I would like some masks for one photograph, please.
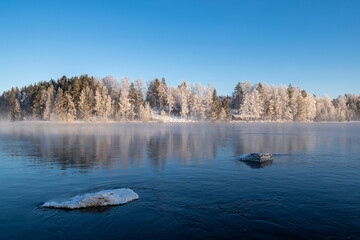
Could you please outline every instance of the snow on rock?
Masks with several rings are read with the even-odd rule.
[[[242,161],[257,162],[271,161],[273,160],[272,155],[271,153],[252,153],[248,154],[245,154],[240,156],[240,160]]]
[[[153,111],[152,119],[159,122],[170,123],[185,123],[192,122],[196,122],[198,121],[188,119],[184,119],[184,118],[179,116],[175,116],[171,115],[172,116],[165,115],[167,116],[161,116],[160,113]]]
[[[43,207],[52,208],[71,209],[75,209],[93,207],[121,205],[140,198],[133,190],[126,188],[122,188],[118,189],[105,190],[94,193],[90,193],[82,195],[78,195],[68,200],[59,202],[51,201],[43,203]]]

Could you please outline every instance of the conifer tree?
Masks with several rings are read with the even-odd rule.
[[[33,94],[32,109],[34,119],[36,119],[41,120],[42,116],[43,106],[42,95],[42,90],[40,85],[39,85],[35,87],[34,96]]]
[[[54,108],[54,90],[53,85],[50,85],[48,89],[44,91],[43,90],[42,96],[43,94],[43,98],[45,101],[43,115],[43,119],[46,120],[51,120],[51,118]]]
[[[205,110],[203,105],[202,92],[202,88],[201,84],[198,84],[196,88],[196,92],[193,92],[192,96],[192,100],[191,115],[192,119],[199,119],[204,120],[205,118]]]
[[[166,93],[166,97],[168,106],[168,111],[169,117],[170,117],[173,107],[175,103],[175,99],[173,94],[174,90],[173,88],[169,88]]]
[[[222,120],[232,120],[232,116],[230,107],[229,106],[229,102],[228,104],[227,98],[224,98],[224,99],[222,103],[222,109],[224,109],[225,114],[225,118]]]
[[[226,117],[226,113],[224,108],[222,107],[221,106],[218,118],[220,121],[224,121],[227,120]]]
[[[219,116],[221,109],[219,102],[219,100],[217,96],[216,89],[213,90],[212,100],[211,111],[211,115],[210,119],[213,121],[215,121],[219,119]]]
[[[243,97],[244,93],[242,86],[243,85],[239,82],[236,86],[233,93],[232,100],[232,108],[237,110],[238,112],[243,101]]]
[[[137,97],[138,97],[137,94],[134,84],[135,83],[131,83],[129,89],[129,94],[128,96],[130,104],[134,107],[136,107]]]
[[[22,120],[21,107],[19,102],[18,99],[15,99],[15,103],[14,114],[14,119],[15,121],[19,121]]]
[[[15,121],[16,119],[16,115],[15,111],[16,105],[16,97],[14,88],[12,88],[10,94],[9,107],[9,111],[8,116],[11,121]]]
[[[65,121],[66,119],[66,114],[65,103],[63,91],[61,87],[60,87],[57,92],[55,103],[56,113],[58,119],[62,121]]]
[[[137,79],[139,80],[136,80],[136,88],[137,98],[136,100],[134,112],[139,115],[139,112],[140,106],[143,106],[144,97],[143,90],[143,83],[141,79]]]
[[[66,93],[66,121],[70,121],[71,122],[75,120],[76,118],[76,108],[70,93]]]
[[[207,120],[208,119],[211,119],[212,114],[213,96],[213,91],[214,89],[211,84],[209,84],[205,91],[204,106],[205,111]]]
[[[165,79],[166,78],[162,78],[162,80],[158,88],[159,102],[159,108],[162,109],[163,109],[163,108],[166,103],[166,98],[167,94],[166,94],[168,89]]]
[[[87,85],[81,92],[79,100],[79,115],[78,113],[79,119],[84,120],[86,121],[90,119],[91,115],[90,96],[91,96],[89,87]]]
[[[186,119],[187,119],[190,111],[189,110],[189,98],[190,92],[186,83],[185,82],[181,82],[183,83],[179,86],[180,99],[181,103],[181,116]]]

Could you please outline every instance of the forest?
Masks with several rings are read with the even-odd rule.
[[[324,121],[355,121],[360,119],[360,97],[354,94],[341,95],[334,99],[324,96],[320,98],[292,85],[277,87],[273,85],[258,83],[253,85],[249,82],[243,82],[237,83],[231,96],[218,96],[216,90],[211,84],[203,87],[200,83],[192,84],[183,82],[178,86],[168,86],[165,78],[148,81],[145,86],[141,78],[133,82],[124,77],[120,82],[114,77],[97,78],[84,75],[68,78],[64,76],[57,80],[43,81],[21,88],[17,87],[3,93],[0,97],[0,109],[1,117],[14,121],[34,120],[53,121],[136,121],[152,121],[156,115],[163,121],[170,121],[169,119],[176,118],[188,121],[267,121],[286,122],[297,121],[301,122]]]

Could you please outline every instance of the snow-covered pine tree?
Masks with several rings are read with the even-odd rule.
[[[137,98],[134,111],[136,112],[134,113],[139,115],[139,110],[140,106],[143,106],[144,96],[143,92],[144,86],[143,81],[141,79],[137,79],[135,82],[136,91],[137,95]]]
[[[15,91],[13,87],[10,92],[9,101],[9,111],[8,116],[10,121],[15,121],[16,119],[15,115],[16,115],[15,111],[16,97]]]
[[[179,88],[180,99],[181,103],[181,116],[186,119],[188,119],[189,113],[190,112],[189,105],[189,101],[190,91],[186,83],[184,82],[183,81]]]
[[[263,113],[263,105],[261,100],[262,100],[261,96],[257,88],[254,88],[251,92],[249,100],[250,108],[249,106],[249,111],[250,119],[255,120],[261,119],[261,117]]]
[[[302,89],[301,94],[298,95],[296,101],[296,106],[297,108],[295,118],[296,121],[306,121],[307,119],[307,111],[306,100],[307,94],[305,90],[303,90]]]
[[[334,106],[330,98],[326,95],[323,96],[325,97],[318,99],[317,98],[316,109],[316,118],[314,118],[318,121],[332,121],[336,120],[336,111]]]
[[[233,93],[232,98],[232,102],[231,100],[232,106],[232,108],[238,113],[243,100],[243,98],[244,92],[242,87],[242,83],[239,82],[236,86]]]
[[[313,121],[315,119],[316,115],[316,97],[314,95],[310,94],[309,93],[305,99],[305,105],[307,109],[306,112],[306,120],[309,121]]]
[[[250,95],[250,93],[245,93],[243,99],[243,101],[241,105],[239,110],[240,114],[240,118],[243,120],[250,120],[251,114]]]
[[[63,91],[61,87],[60,87],[57,92],[56,97],[55,103],[56,113],[56,119],[61,121],[65,121],[66,119],[66,114],[65,103]]]
[[[168,106],[168,112],[170,118],[171,114],[171,113],[174,106],[175,102],[174,94],[172,93],[176,90],[172,87],[170,89],[169,87],[166,93],[166,98]]]
[[[44,105],[44,101],[42,101],[42,90],[45,89],[45,86],[42,86],[39,84],[34,87],[33,99],[31,105],[32,103],[32,108],[33,118],[39,120],[43,119],[42,118],[42,114]]]
[[[139,115],[140,119],[144,122],[147,122],[151,120],[152,118],[152,110],[150,105],[149,102],[146,101],[145,103],[145,107],[141,105],[139,111]]]
[[[91,115],[91,110],[89,102],[89,94],[90,90],[88,86],[81,90],[81,92],[79,102],[79,119],[87,121],[90,119]]]
[[[95,88],[94,103],[94,109],[95,119],[97,120],[101,120],[103,115],[103,101],[100,87],[99,86]]]
[[[218,120],[223,121],[227,120],[226,117],[226,113],[224,108],[222,107],[221,106],[218,118]]]
[[[263,95],[262,93],[263,101],[263,112],[261,118],[265,120],[269,120],[273,119],[274,111],[274,105],[272,93],[273,93],[271,87],[267,84],[265,83],[263,86]]]
[[[123,121],[127,120],[127,118],[130,112],[132,107],[130,102],[129,100],[128,93],[129,83],[130,81],[126,78],[121,80],[120,92],[119,105],[119,117],[118,119]]]
[[[225,97],[222,103],[222,109],[224,110],[225,114],[225,118],[222,120],[228,120],[226,121],[232,120],[232,116],[231,111],[227,98]]]
[[[45,100],[45,105],[43,113],[43,119],[48,121],[51,120],[51,117],[53,113],[55,101],[54,96],[54,88],[52,84],[51,83],[47,90],[42,93]]]
[[[76,119],[76,108],[72,98],[70,94],[71,93],[66,93],[67,104],[66,107],[66,121],[72,122],[73,121]]]
[[[199,120],[203,120],[206,118],[205,111],[203,103],[203,89],[201,84],[199,83],[195,86],[197,87],[193,87],[192,95],[191,110],[191,118],[194,119]]]
[[[216,89],[213,90],[212,100],[211,111],[211,115],[210,119],[213,121],[215,121],[219,119],[219,115],[221,110],[221,106],[220,106],[218,97],[217,96]],[[226,116],[226,113],[225,114]]]
[[[129,101],[132,107],[135,108],[136,106],[137,98],[137,94],[134,83],[131,82],[129,89],[129,96],[128,94]]]
[[[205,90],[205,95],[204,99],[203,104],[207,119],[211,119],[212,115],[212,111],[213,95],[213,91],[214,89],[212,85],[210,83],[207,88]]]
[[[18,99],[15,99],[14,114],[14,120],[16,121],[18,121],[22,120],[21,107],[19,102]]]
[[[166,83],[165,78],[162,78],[162,80],[158,88],[159,107],[159,109],[163,109],[163,108],[166,104],[166,99],[168,87]]]

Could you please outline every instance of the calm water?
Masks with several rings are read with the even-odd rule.
[[[72,124],[26,123],[8,124],[0,123],[0,239],[217,239],[232,239],[245,237],[254,239],[303,238],[307,239],[322,238],[360,239],[360,123],[278,124],[251,123],[233,124],[144,124]],[[140,195],[140,199],[122,206],[71,211],[41,208],[41,204],[46,201],[73,197],[78,194],[123,187],[131,188]],[[237,161],[239,155],[252,152],[271,152],[275,154],[272,164],[252,165]]]

